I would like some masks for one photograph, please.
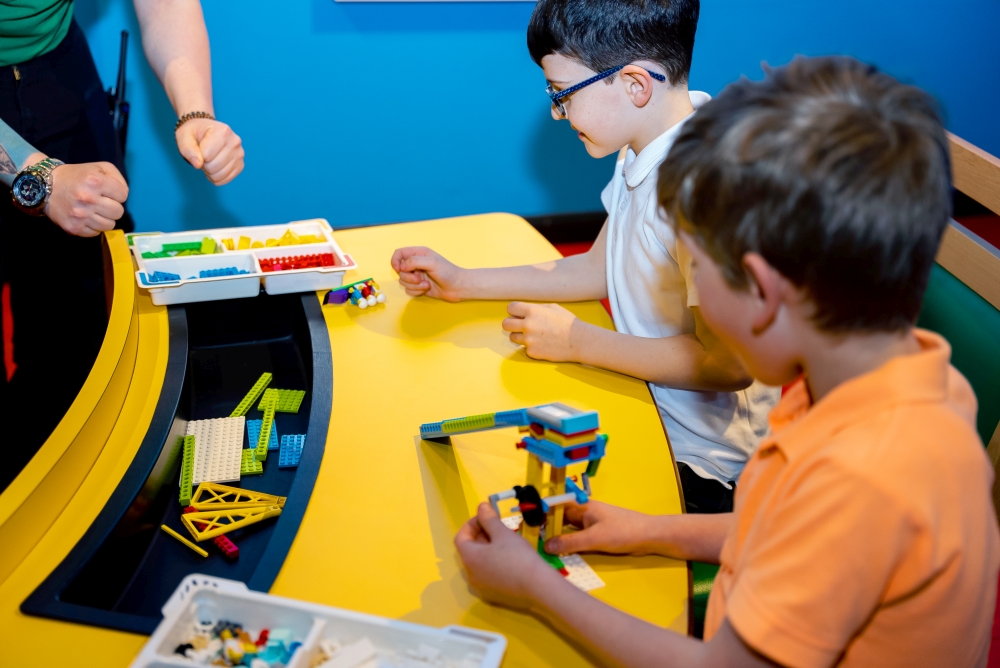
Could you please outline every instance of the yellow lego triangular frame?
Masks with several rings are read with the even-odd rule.
[[[238,488],[211,482],[205,482],[200,484],[188,503],[199,511],[222,510],[227,510],[265,505],[266,506],[276,506],[280,508],[284,506],[286,498],[245,489]]]
[[[268,518],[282,514],[281,508],[274,506],[260,506],[237,509],[218,510],[188,513],[181,516],[181,521],[195,539],[200,542],[256,523]]]

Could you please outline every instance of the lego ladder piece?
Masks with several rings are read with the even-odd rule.
[[[264,413],[262,421],[261,431],[254,452],[256,461],[261,463],[266,461],[268,450],[268,444],[269,436],[274,426],[274,417],[276,400],[273,394],[270,400],[265,402],[263,407]]]
[[[241,452],[241,462],[240,471],[242,475],[257,475],[263,473],[263,466],[255,457],[255,451],[251,449],[243,449]]]
[[[297,413],[306,394],[306,390],[293,390],[270,388],[264,391],[264,394],[258,406],[258,410],[262,411],[269,396],[276,400],[275,407],[275,412]]]
[[[262,420],[246,420],[249,447],[255,449],[260,437],[260,431],[262,424]],[[268,450],[277,450],[279,447],[279,441],[277,431],[276,424],[272,424],[272,428],[268,442]]]
[[[251,389],[229,416],[234,417],[245,416],[260,395],[271,381],[272,377],[271,373],[265,371]]]
[[[256,523],[268,518],[280,515],[282,509],[276,506],[256,506],[247,508],[217,511],[205,511],[183,514],[181,519],[187,529],[196,540],[200,542]]]
[[[543,479],[543,462],[534,454],[528,453],[527,471],[526,478],[526,485],[531,486],[538,490],[542,489]],[[522,522],[521,527],[521,534],[532,546],[536,545],[539,538],[539,526],[529,526],[526,522]]]
[[[243,439],[244,417],[222,418],[205,420],[189,421],[187,427],[187,435],[195,435],[194,466],[192,483],[238,481],[240,477],[240,461]]]
[[[563,504],[559,504],[549,509],[546,521],[546,536],[551,537],[560,536],[562,532],[565,508]],[[564,468],[551,467],[550,480],[550,495],[556,497],[564,495],[566,487],[566,472]]]
[[[199,511],[233,509],[263,505],[283,507],[287,497],[271,495],[252,490],[232,487],[214,483],[202,483],[198,487],[193,496],[189,505]]]
[[[304,435],[284,435],[281,439],[281,444],[279,454],[279,468],[290,468],[297,467],[301,458],[306,436]]]
[[[180,445],[182,449],[182,462],[181,466],[179,499],[182,506],[189,505],[192,495],[193,475],[195,451],[196,445],[194,436],[179,437]]]

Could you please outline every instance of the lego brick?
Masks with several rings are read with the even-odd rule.
[[[246,270],[240,270],[235,267],[206,270],[202,270],[198,273],[200,278],[208,278],[230,276],[245,274],[250,273]]]
[[[256,448],[260,435],[262,420],[246,420],[247,427],[248,441],[250,447]],[[268,450],[277,450],[279,447],[279,441],[277,431],[276,424],[272,424],[268,446]]]
[[[216,244],[215,240],[210,237],[205,237],[202,241],[199,249],[200,253],[205,254],[214,254],[216,251]]]
[[[587,592],[606,586],[604,582],[579,554],[572,554],[561,557],[565,571],[567,571],[566,580],[582,591]]]
[[[235,250],[235,246],[233,238],[225,238],[221,240],[221,242],[225,249],[231,251]]]
[[[203,557],[208,557],[208,552],[190,541],[166,525],[161,525],[161,529],[166,533],[174,538],[198,554]]]
[[[268,450],[268,446],[269,436],[274,429],[274,417],[276,400],[272,394],[271,399],[263,403],[263,409],[264,415],[262,419],[261,431],[254,451],[256,461],[261,462],[266,461]]]
[[[306,394],[306,390],[288,390],[284,389],[268,388],[264,393],[258,406],[258,410],[263,411],[265,401],[272,399],[276,400],[275,411],[278,412],[297,413]]]
[[[562,468],[573,464],[603,458],[608,438],[606,434],[598,434],[592,443],[582,446],[567,448],[560,447],[550,441],[527,436],[519,443],[517,447],[527,449],[529,453],[536,455],[540,460],[555,467]]]
[[[244,421],[242,417],[192,421],[188,421],[187,434],[195,437],[194,470],[191,483],[238,481],[240,476]]]
[[[194,464],[195,452],[196,444],[194,436],[187,436],[183,437],[179,437],[180,445],[182,449],[182,462],[181,466],[179,499],[182,506],[189,505],[192,495]]]
[[[187,513],[181,516],[181,521],[193,536],[200,542],[261,521],[281,514],[281,509],[276,506],[256,506],[254,507],[230,510]]]
[[[586,444],[594,441],[596,437],[596,430],[591,430],[571,436],[567,436],[551,429],[543,429],[542,434],[540,437],[550,441],[564,448]]]
[[[567,436],[572,436],[585,431],[595,430],[599,428],[599,414],[595,411],[581,411],[561,403],[552,403],[527,409],[527,413],[533,422],[539,422],[545,426]]]
[[[263,465],[255,459],[254,449],[243,449],[241,453],[241,460],[240,471],[242,475],[255,475],[263,473]]]
[[[290,468],[297,467],[300,460],[304,446],[306,435],[284,435],[281,439],[281,444],[279,454],[279,468]]]
[[[263,505],[284,506],[287,497],[277,496],[254,491],[249,489],[232,487],[215,483],[202,483],[198,487],[192,498],[190,506],[199,511],[225,508],[230,509]],[[250,452],[248,449],[243,452]]]
[[[173,243],[163,244],[161,250],[164,251],[187,251],[196,250],[200,251],[202,245],[202,241],[197,241],[193,242]]]
[[[245,416],[254,403],[272,380],[272,374],[268,372],[264,372],[234,410],[229,417]]]
[[[500,428],[525,426],[529,424],[526,409],[518,409],[509,411],[476,415],[423,424],[419,427],[421,438],[428,439]]]
[[[227,560],[234,560],[238,558],[239,554],[239,549],[226,535],[219,535],[212,539],[217,548]],[[200,510],[190,505],[183,510],[183,514],[198,512]],[[208,524],[203,522],[198,522],[194,526],[203,531]]]
[[[251,248],[251,238],[244,236],[239,236],[237,248],[239,250],[245,250]]]
[[[149,283],[177,282],[181,279],[180,275],[168,272],[155,271],[147,275],[146,282]]]

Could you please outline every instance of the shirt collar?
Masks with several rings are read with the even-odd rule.
[[[948,384],[951,348],[945,339],[929,331],[916,329],[914,333],[921,348],[919,352],[892,358],[877,369],[842,383],[817,403],[813,404],[804,379],[800,379],[788,387],[768,418],[772,432],[761,444],[759,450],[761,454],[770,449],[780,449],[789,457],[828,441],[829,437],[848,425],[857,423],[868,415],[902,404],[945,402],[949,397]]]
[[[666,157],[685,123],[695,113],[693,112],[687,116],[651,142],[637,156],[630,146],[626,150],[623,172],[627,185],[632,188],[639,186],[646,178],[652,170],[658,166]],[[689,96],[695,111],[711,99],[709,95],[700,91],[690,91]]]

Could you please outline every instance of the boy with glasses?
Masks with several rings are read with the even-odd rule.
[[[767,433],[766,415],[778,399],[779,390],[753,382],[741,365],[704,325],[690,271],[690,256],[660,212],[656,197],[657,169],[686,121],[710,98],[704,93],[688,91],[687,84],[699,10],[698,0],[539,0],[527,28],[530,55],[545,73],[554,119],[567,119],[592,157],[600,158],[620,150],[613,177],[601,196],[609,217],[589,253],[539,265],[492,269],[462,269],[426,247],[398,248],[391,261],[407,293],[455,301],[475,299],[562,301],[609,299],[617,332],[579,321],[569,310],[555,304],[511,302],[503,326],[514,343],[524,345],[529,356],[552,361],[571,361],[605,368],[649,381],[678,464],[688,512],[726,512],[732,509],[733,483],[759,440]]]

